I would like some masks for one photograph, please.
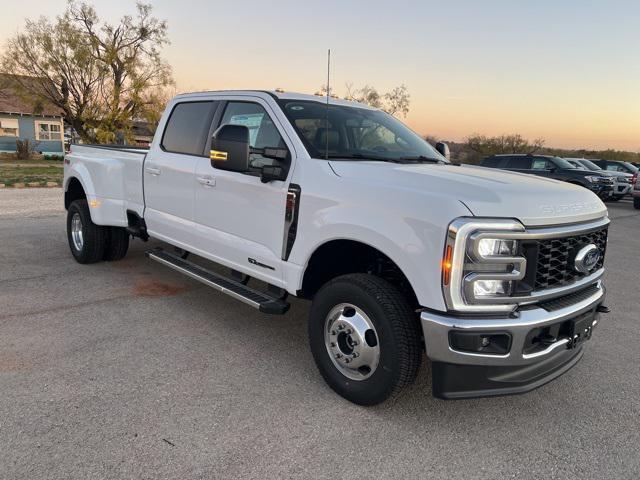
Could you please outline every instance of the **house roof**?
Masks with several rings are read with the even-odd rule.
[[[32,115],[53,116],[61,117],[62,113],[61,109],[50,102],[21,93],[18,86],[18,78],[21,83],[29,83],[36,86],[38,82],[46,82],[47,80],[35,77],[17,77],[13,75],[5,74],[0,74],[0,112],[4,113],[8,113]]]

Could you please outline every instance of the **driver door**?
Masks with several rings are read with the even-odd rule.
[[[196,183],[194,215],[195,219],[197,248],[207,254],[212,260],[280,287],[283,283],[281,264],[285,222],[285,213],[288,181],[261,182],[260,169],[264,165],[282,161],[263,157],[253,152],[250,156],[251,172],[239,172],[215,169],[209,159],[201,158],[196,167]],[[220,120],[214,128],[227,124],[243,125],[249,129],[251,147],[257,149],[268,147],[292,150],[285,142],[268,104],[258,99],[251,101],[227,101]],[[291,158],[289,153],[286,162],[290,166]]]

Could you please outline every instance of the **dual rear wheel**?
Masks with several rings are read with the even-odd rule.
[[[69,245],[73,256],[80,264],[88,264],[103,261],[114,261],[122,259],[127,253],[129,245],[129,235],[124,227],[110,227],[95,225],[91,219],[88,203],[84,198],[72,202],[67,213],[67,233]]]

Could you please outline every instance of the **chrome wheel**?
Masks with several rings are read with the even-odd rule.
[[[324,334],[326,349],[333,363],[340,372],[349,379],[360,381],[369,378],[375,371],[378,365],[380,357],[380,348],[377,333],[371,320],[361,309],[353,305],[344,303],[335,306],[329,313],[325,321],[325,330]]]
[[[84,243],[83,238],[82,221],[79,213],[77,211],[73,216],[71,222],[71,234],[73,243],[76,250],[80,252],[83,248]]]

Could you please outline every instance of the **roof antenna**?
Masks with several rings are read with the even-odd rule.
[[[330,88],[330,72],[331,54],[331,50],[328,48],[327,71],[326,99],[325,125],[325,159],[328,160],[329,158],[329,110]]]

